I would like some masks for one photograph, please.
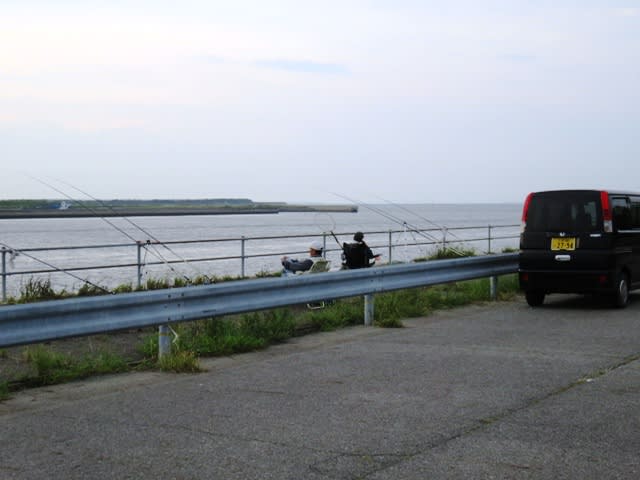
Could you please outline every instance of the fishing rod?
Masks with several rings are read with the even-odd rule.
[[[459,240],[463,240],[456,235],[452,232],[449,232],[448,227],[444,225],[439,225],[431,220],[409,209],[405,206],[395,203],[381,197],[376,196],[381,200],[395,207],[413,215],[426,222],[440,229],[441,230],[445,230],[451,234],[455,238]]]
[[[440,225],[423,216],[422,216],[415,212],[402,205],[396,204],[390,201],[378,196],[378,198],[393,206],[409,213],[438,228],[442,231],[447,233],[460,242],[463,242],[464,240],[454,233],[449,230],[447,226]],[[459,254],[463,257],[464,252],[450,245],[448,248],[454,252]]]
[[[391,221],[401,225],[406,229],[407,227],[411,233],[415,233],[432,242],[437,243],[441,243],[439,239],[432,235],[419,229],[418,227],[410,224],[405,220],[391,214],[380,209],[364,203],[355,199],[353,199],[341,194],[334,193],[334,195],[347,200],[358,205],[360,205],[386,218]],[[450,245],[448,248],[455,253],[463,256],[463,252]],[[436,225],[438,225],[433,222],[429,222]],[[444,229],[439,226],[442,231]]]
[[[317,213],[315,217],[314,222],[319,229],[324,233],[329,232],[340,248],[340,250],[344,251],[344,248],[336,236],[333,232],[336,227],[336,222],[334,218],[330,214],[326,212]],[[321,216],[329,217],[329,221],[330,225],[321,225],[318,220]]]
[[[419,234],[425,238],[438,243],[438,239],[432,235],[422,231],[418,228],[409,224],[409,223],[404,220],[400,218],[371,205],[365,204],[365,203],[341,194],[334,193],[334,195],[356,204],[356,205],[364,207],[378,214],[391,221],[404,227],[404,228],[408,227],[412,231]]]
[[[0,245],[8,250],[14,255],[19,254],[31,259],[48,267],[56,271],[70,276],[82,282],[109,294],[113,294],[114,292],[108,289],[70,272],[64,269],[58,267],[35,256],[25,252],[21,250],[16,249],[6,244],[7,243],[0,242]]]
[[[65,192],[51,184],[44,181],[44,180],[31,176],[29,177],[37,181],[59,193],[72,202],[89,211],[96,217],[101,219],[135,243],[137,244],[141,243],[136,239],[127,232],[110,221],[88,205],[81,201],[72,197]],[[159,253],[153,244],[147,243],[146,245],[153,247],[153,250],[145,249],[165,264],[176,276],[182,276],[190,285],[192,281],[187,275],[177,272],[163,255]],[[126,217],[121,217],[127,220]],[[161,245],[163,243],[158,241]],[[115,210],[111,209],[116,213]],[[129,220],[132,224],[134,223]]]
[[[109,204],[93,196],[87,192],[65,181],[58,179],[58,181],[66,185],[96,202],[110,211],[117,214],[121,218],[159,244],[177,258],[190,267],[198,274],[210,281],[213,281],[209,276],[203,273],[192,264],[188,262],[185,258],[178,254],[165,243],[161,241],[150,232],[131,220],[130,218],[122,215],[118,212]],[[192,283],[190,279],[185,276],[188,282]]]

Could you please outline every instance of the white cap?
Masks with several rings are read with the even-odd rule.
[[[323,249],[323,243],[317,240],[316,240],[312,242],[309,247],[317,251],[322,251]]]

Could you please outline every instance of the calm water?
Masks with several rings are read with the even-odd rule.
[[[283,236],[291,238],[251,240],[245,241],[245,255],[252,257],[245,262],[245,274],[251,275],[257,272],[279,270],[279,255],[304,252],[313,236],[334,230],[341,242],[351,240],[352,233],[359,230],[365,232],[365,238],[375,251],[383,254],[384,263],[391,253],[394,261],[407,261],[427,254],[437,247],[429,242],[442,241],[442,227],[452,228],[446,234],[447,239],[464,241],[463,245],[484,253],[488,248],[487,240],[467,243],[466,239],[487,237],[487,225],[519,225],[522,206],[518,204],[491,204],[447,205],[426,204],[422,205],[375,205],[360,208],[357,213],[283,213],[275,215],[235,215],[110,218],[0,220],[0,242],[16,250],[70,246],[125,244],[129,246],[114,248],[25,252],[15,257],[6,256],[7,272],[117,264],[136,263],[137,249],[133,245],[135,241],[157,240],[162,242],[215,239],[219,241],[208,243],[195,243],[150,247],[144,254],[143,260],[162,263],[156,266],[146,266],[144,276],[156,278],[192,277],[200,274],[213,275],[240,275],[241,263],[239,259],[219,260],[204,263],[189,261],[198,258],[222,258],[242,255],[240,237],[270,237]],[[136,283],[136,266],[104,270],[84,270],[72,272],[78,279],[62,273],[51,273],[46,275],[57,288],[77,289],[84,279],[110,288],[122,283]],[[22,284],[34,275],[9,275],[7,282],[8,295],[16,294]],[[517,247],[517,238],[493,239],[491,249],[497,251],[504,247]],[[517,236],[518,230],[518,226],[493,230],[492,236]],[[338,250],[327,253],[335,269],[340,265]],[[326,236],[327,248],[339,248],[331,236]],[[390,253],[388,247],[390,230],[394,231],[391,241],[393,248]],[[416,229],[434,229],[421,235],[412,231]],[[481,227],[458,230],[457,227]]]

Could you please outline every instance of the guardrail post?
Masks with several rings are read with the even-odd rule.
[[[160,358],[171,353],[171,348],[170,329],[168,325],[160,325],[159,328],[158,356]]]
[[[388,239],[388,264],[392,264],[392,230],[389,230]]]
[[[243,235],[241,238],[241,278],[245,278],[245,265],[246,261],[245,256],[245,249],[246,237]]]
[[[6,266],[6,259],[7,249],[4,247],[2,247],[1,252],[1,262],[2,268],[1,272],[2,282],[2,301],[6,303],[7,297],[7,287],[6,283],[7,279]]]
[[[364,326],[370,326],[373,324],[374,316],[374,294],[368,294],[364,296]]]
[[[142,247],[142,242],[140,241],[136,241],[137,249],[137,288],[140,289],[142,285],[142,257],[141,253]]]
[[[498,277],[496,276],[491,276],[489,280],[490,280],[490,296],[491,300],[496,300],[497,298],[498,281]]]
[[[493,253],[491,251],[491,236],[492,226],[490,225],[488,225],[488,249],[487,253],[489,254]]]

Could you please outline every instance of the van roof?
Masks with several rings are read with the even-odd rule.
[[[610,194],[617,195],[629,195],[640,196],[640,192],[615,189],[617,190],[609,189],[559,189],[557,190],[552,190],[536,191],[531,193],[538,194],[545,193],[568,192],[598,192],[605,191]]]

